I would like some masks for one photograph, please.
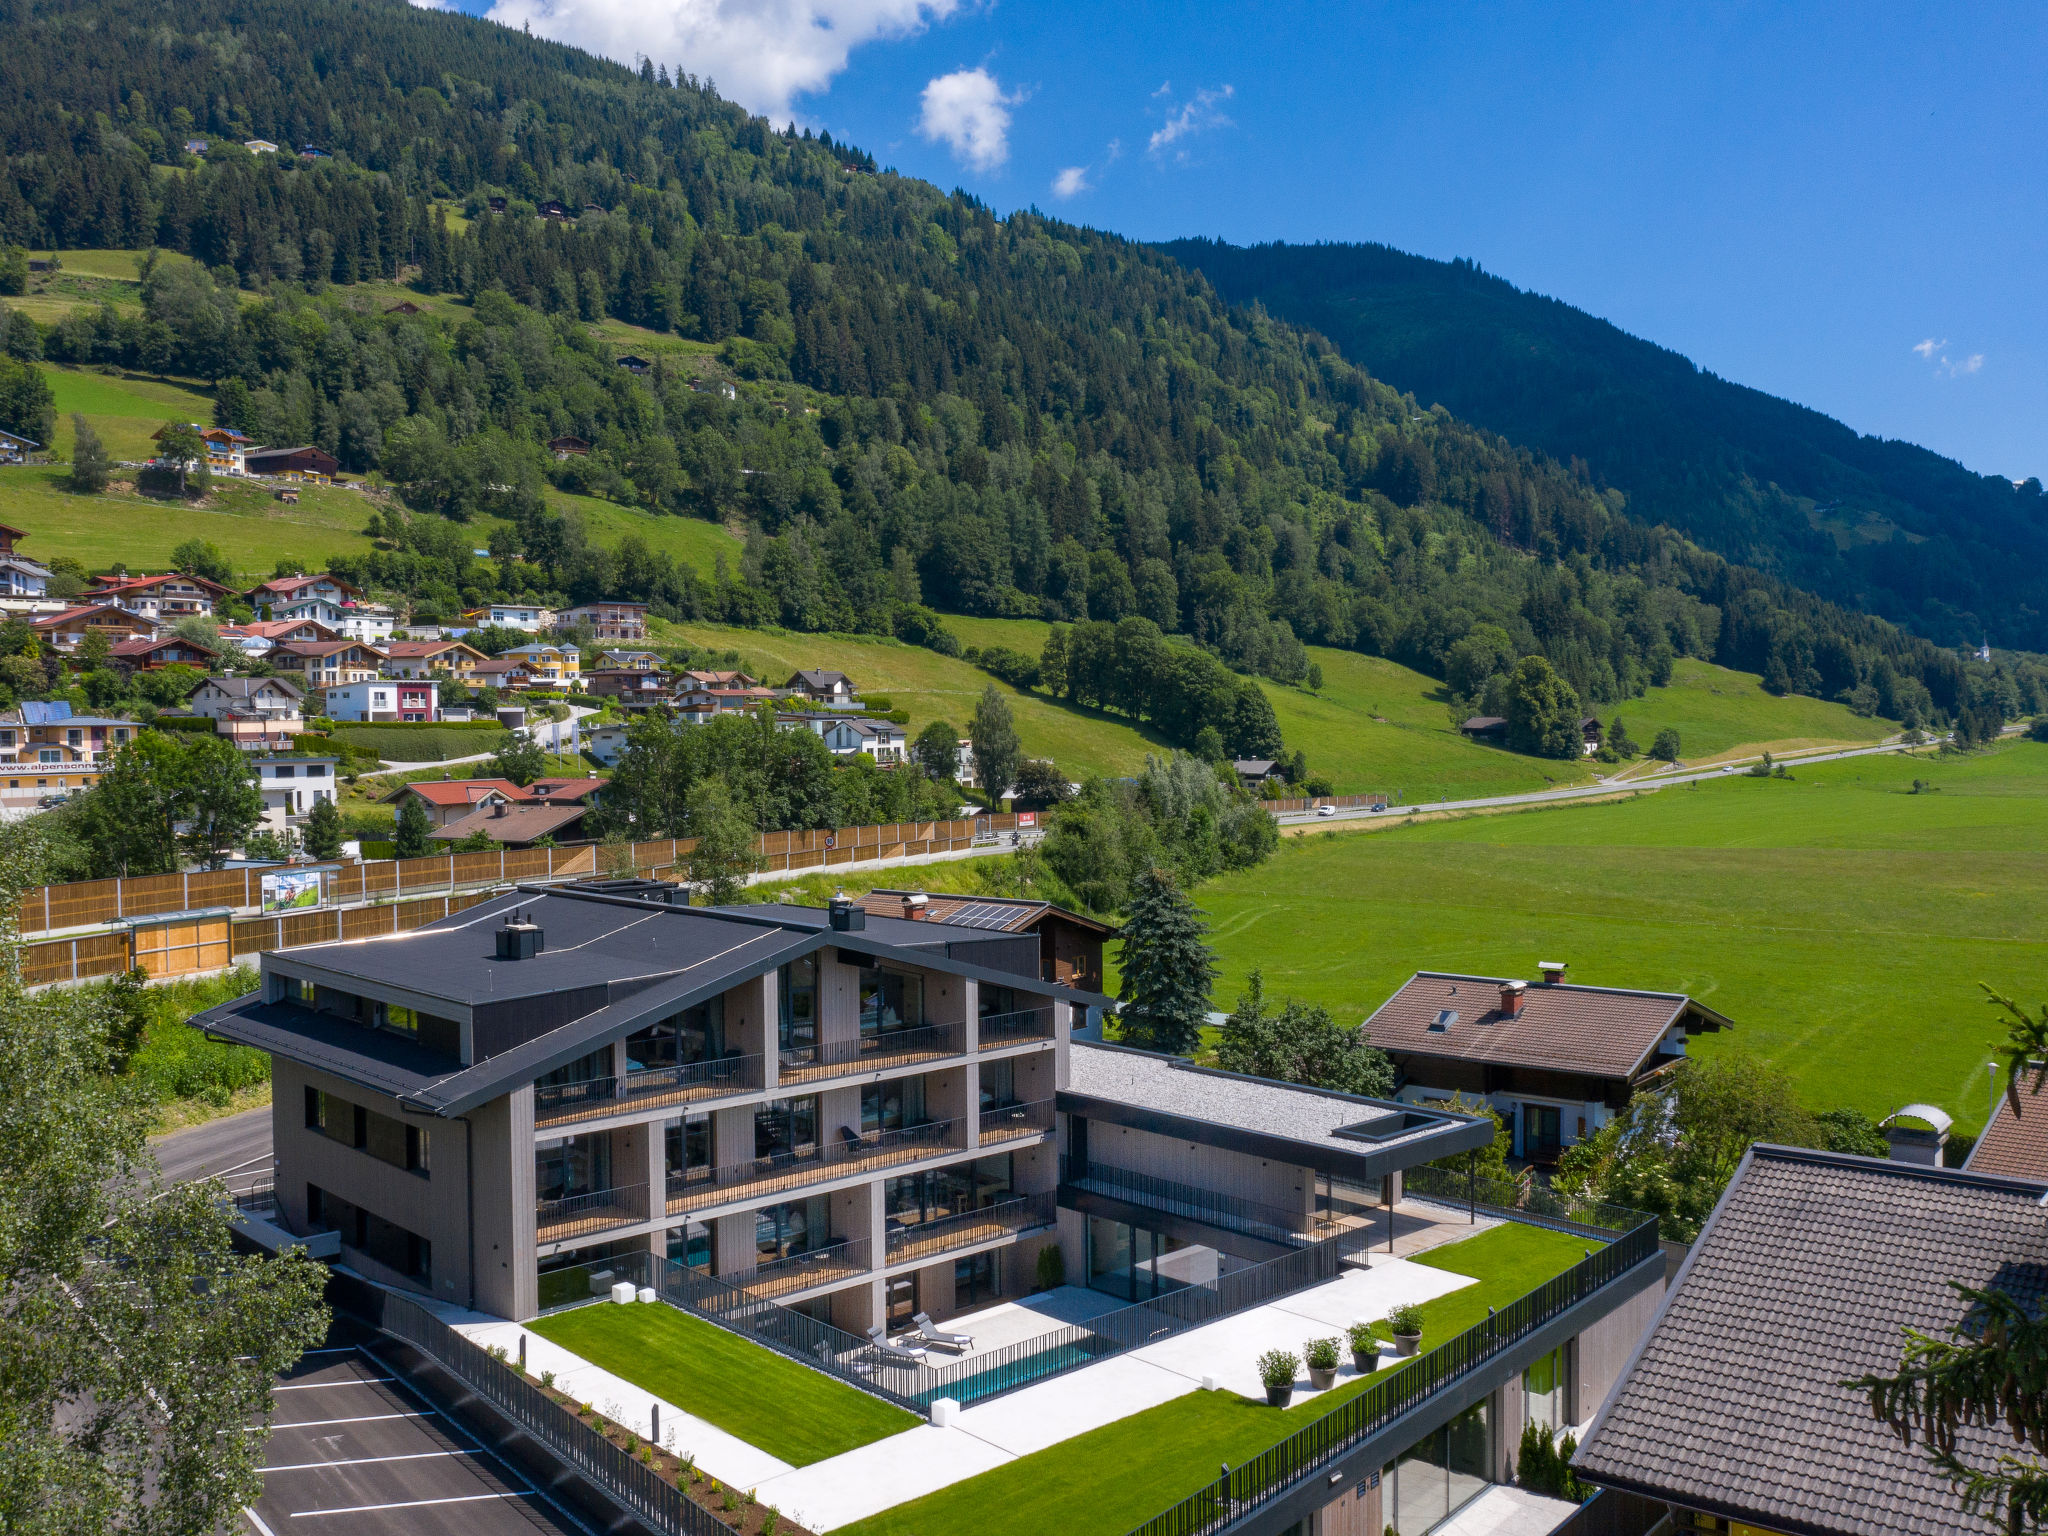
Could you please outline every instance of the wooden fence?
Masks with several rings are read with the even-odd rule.
[[[1368,807],[1385,807],[1398,801],[1384,791],[1363,794],[1265,800],[1260,803],[1274,814],[1296,813],[1309,810],[1321,805],[1333,805],[1341,809],[1352,809]]]
[[[409,930],[466,909],[507,884],[617,875],[662,875],[681,867],[696,844],[690,839],[658,839],[611,847],[583,844],[552,849],[504,850],[323,866],[323,903],[318,907],[286,912],[261,913],[261,869],[244,869],[94,881],[36,889],[23,898],[20,922],[24,935],[73,927],[96,930],[23,945],[24,981],[32,986],[112,977],[139,966],[155,978],[207,972],[268,949],[377,936]],[[960,850],[1016,829],[1019,818],[1013,815],[763,834],[756,845],[767,872],[794,873],[862,861],[911,859]]]

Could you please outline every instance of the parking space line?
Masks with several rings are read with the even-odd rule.
[[[369,1457],[258,1468],[259,1474],[305,1470],[321,1470],[333,1468],[460,1456],[469,1456],[479,1454],[476,1450],[458,1448],[418,1453],[407,1453],[381,1457]]]
[[[343,1387],[364,1385],[387,1384],[397,1380],[392,1377],[381,1377],[377,1378],[348,1378],[329,1381],[286,1384],[273,1387],[273,1392],[292,1390],[311,1390],[329,1387]]]
[[[243,1512],[254,1526],[260,1536],[275,1536],[275,1534],[261,1518],[252,1507],[245,1506]]]
[[[306,1518],[333,1515],[346,1515],[434,1506],[530,1497],[538,1497],[530,1490],[513,1490],[501,1492],[379,1504],[292,1512],[292,1518]]]
[[[397,1419],[440,1416],[438,1410],[430,1409],[398,1412],[276,1424],[269,1427],[273,1430],[292,1429]],[[246,1426],[247,1432],[263,1432],[264,1426]]]

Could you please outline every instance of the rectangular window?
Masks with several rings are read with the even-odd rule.
[[[295,767],[291,765],[276,765],[273,770],[274,777],[280,779],[291,779],[297,776]]]
[[[536,1146],[536,1195],[540,1201],[552,1201],[599,1193],[611,1188],[610,1138],[607,1133],[544,1140]]]
[[[667,1257],[672,1262],[706,1274],[711,1272],[713,1256],[711,1228],[704,1223],[690,1222],[684,1226],[670,1229],[667,1234]]]
[[[757,1210],[755,1214],[757,1262],[764,1263],[827,1246],[831,1240],[829,1233],[829,1197],[819,1196],[782,1203]]]
[[[706,1171],[710,1165],[711,1131],[709,1116],[693,1115],[667,1121],[664,1127],[665,1149],[665,1171],[669,1178],[684,1177]]]
[[[1015,1080],[1015,1057],[979,1063],[979,1102],[983,1111],[1017,1103]]]
[[[809,955],[780,967],[780,1014],[778,1032],[778,1050],[785,1052],[809,1052],[817,1043],[816,995],[817,956]]]
[[[414,1009],[397,1004],[379,1003],[377,1021],[380,1027],[415,1038],[419,1035],[421,1015]]]
[[[307,1207],[310,1225],[340,1232],[343,1243],[405,1277],[430,1287],[432,1279],[430,1240],[309,1183],[307,1190]]]
[[[926,1123],[925,1081],[920,1075],[862,1086],[862,1132],[869,1133],[902,1129]]]
[[[755,1110],[756,1157],[804,1154],[816,1150],[818,1134],[818,1096],[809,1095],[762,1103]]]
[[[627,1041],[628,1074],[716,1060],[728,1055],[721,996],[688,1008],[630,1036]]]
[[[917,1028],[922,1022],[922,978],[890,970],[864,969],[859,972],[860,1029],[863,1037],[886,1035]]]
[[[538,1078],[535,1083],[536,1088],[557,1087],[598,1081],[612,1077],[612,1050],[606,1045]]]
[[[1540,1358],[1524,1370],[1525,1420],[1555,1432],[1564,1425],[1564,1351],[1560,1348]]]

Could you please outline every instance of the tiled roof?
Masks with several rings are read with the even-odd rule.
[[[472,649],[459,640],[399,641],[383,642],[380,647],[389,657],[410,659],[429,657],[446,651],[462,649]]]
[[[496,793],[513,800],[522,800],[526,793],[511,780],[502,778],[474,778],[470,779],[416,781],[405,785],[383,798],[383,803],[394,803],[410,792],[436,807],[449,807],[478,804],[486,795]]]
[[[1385,1051],[1618,1078],[1629,1077],[1656,1048],[1663,1035],[1683,1017],[1689,1028],[1721,1028],[1727,1021],[1681,994],[1623,990],[1554,983],[1528,985],[1519,1015],[1511,1017],[1500,1009],[1501,978],[1419,972],[1364,1022],[1368,1042]]]
[[[1025,898],[925,894],[926,921],[1012,932],[1026,931],[1044,915],[1053,914],[1081,926],[1109,935],[1117,931],[1114,927],[1044,901]],[[877,888],[858,898],[858,905],[875,916],[903,917],[906,891]]]
[[[1842,1381],[1899,1367],[1905,1327],[1941,1334],[1966,1310],[1950,1281],[1978,1288],[2000,1287],[2033,1306],[2048,1288],[2048,1236],[2038,1184],[1909,1164],[1759,1145],[1740,1168],[1574,1460],[1580,1476],[1772,1530],[1838,1536],[1978,1536],[1990,1527],[1962,1510],[1956,1488],[1932,1470],[1922,1450],[1901,1442]],[[1966,1429],[1958,1449],[1978,1464],[2014,1448],[2007,1435]]]
[[[561,803],[574,800],[582,800],[604,788],[608,781],[600,778],[555,778],[537,778],[522,793],[527,799]]]
[[[134,637],[117,642],[111,648],[111,654],[116,657],[124,658],[144,656],[156,651],[178,645],[188,646],[195,651],[208,655],[216,654],[213,648],[202,643],[173,634],[151,637]]]
[[[1970,1171],[2048,1182],[2048,1097],[2022,1087],[2023,1113],[2015,1118],[2007,1099],[2000,1097],[1991,1120],[1963,1166]]]
[[[554,805],[514,804],[500,812],[497,806],[480,807],[430,834],[435,840],[458,841],[481,829],[500,843],[524,843],[558,832],[581,820],[588,812],[588,808],[579,804]]]

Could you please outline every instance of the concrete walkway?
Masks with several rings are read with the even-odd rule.
[[[1352,1321],[1381,1319],[1397,1303],[1424,1302],[1475,1283],[1470,1277],[1382,1255],[1369,1270],[1350,1270],[1331,1281],[963,1411],[952,1428],[923,1427],[763,1481],[758,1494],[815,1532],[833,1530],[1199,1389],[1208,1376],[1223,1390],[1263,1399],[1256,1360],[1267,1349],[1280,1348],[1299,1354],[1307,1339],[1337,1335]],[[1010,1304],[950,1320],[947,1329],[977,1336],[1013,1329],[1020,1305]],[[1357,1376],[1346,1350],[1337,1385],[1342,1386]],[[1313,1397],[1304,1373],[1297,1380],[1295,1404]]]
[[[1432,1532],[1430,1536],[1547,1536],[1580,1509],[1576,1503],[1542,1496],[1514,1486],[1497,1484],[1490,1486]]]

